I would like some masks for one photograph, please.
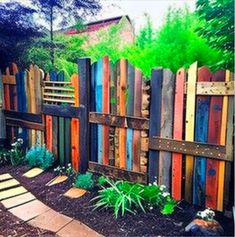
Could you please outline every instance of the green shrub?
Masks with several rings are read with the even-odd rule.
[[[45,170],[52,166],[54,161],[53,154],[46,149],[44,144],[43,146],[41,146],[31,147],[29,151],[27,152],[26,156],[26,160],[29,166],[32,167],[38,167]]]
[[[107,180],[105,176],[100,176],[97,180],[97,185],[101,187],[102,186],[104,186],[107,182]]]
[[[74,186],[78,188],[86,189],[87,190],[91,190],[94,186],[93,174],[89,172],[84,173],[86,174],[78,174],[75,179]]]
[[[127,212],[135,214],[141,209],[144,213],[147,209],[151,210],[155,207],[159,207],[162,214],[169,214],[173,213],[176,202],[171,198],[169,193],[165,191],[165,186],[159,186],[155,184],[149,186],[136,183],[135,184],[125,181],[117,181],[115,182],[107,178],[106,177],[106,181],[109,187],[105,187],[101,185],[102,189],[99,191],[99,195],[92,200],[98,200],[95,205],[95,209],[101,207],[108,208],[112,208],[114,212],[116,219],[120,212],[123,217]]]
[[[4,149],[1,149],[0,147],[0,167],[8,164],[10,160],[10,155],[8,151]]]

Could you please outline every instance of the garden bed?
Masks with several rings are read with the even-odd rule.
[[[70,199],[63,196],[63,193],[67,191],[72,185],[72,180],[50,187],[44,185],[55,176],[53,170],[48,171],[32,179],[22,177],[23,172],[24,172],[30,168],[23,166],[18,167],[6,166],[1,168],[0,169],[0,174],[8,172],[19,181],[27,190],[31,192],[40,200],[55,210],[74,218],[82,222],[101,234],[105,236],[182,236],[187,234],[184,231],[185,226],[191,222],[199,209],[183,201],[175,208],[175,212],[171,215],[162,215],[158,209],[154,209],[150,212],[146,213],[140,213],[137,215],[127,214],[123,217],[115,218],[113,212],[109,210],[99,209],[93,211],[93,203],[89,201],[97,195],[97,189],[87,192],[85,195],[78,199]],[[220,213],[216,213],[215,219],[219,221],[225,232],[224,236],[233,236],[233,220],[225,217]]]

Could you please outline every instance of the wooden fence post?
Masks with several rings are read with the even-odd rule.
[[[80,58],[78,61],[78,70],[80,82],[80,107],[83,107],[84,109],[83,115],[82,115],[80,123],[81,124],[80,131],[80,172],[83,173],[87,171],[89,159],[90,154],[88,153],[90,152],[89,145],[89,123],[90,101],[90,94],[91,72],[91,62],[89,58]]]
[[[1,126],[0,133],[0,145],[5,141],[6,137],[6,128],[5,117],[3,111],[4,103],[4,99],[3,86],[2,75],[0,71],[0,128]]]

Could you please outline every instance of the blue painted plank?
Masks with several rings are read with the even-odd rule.
[[[206,143],[208,140],[208,130],[209,110],[210,100],[209,96],[197,96],[196,103],[196,112],[195,135],[195,141],[200,142]],[[202,157],[197,157],[195,160],[194,170],[193,183],[193,204],[203,206],[205,206],[205,194],[206,172],[206,158]],[[198,81],[210,81],[210,79],[211,75],[209,71],[206,67],[203,67],[198,70]]]
[[[95,74],[96,82],[96,112],[102,112],[102,73],[103,63],[101,58],[97,63],[97,66]],[[98,147],[98,163],[102,164],[102,125],[96,125],[98,126],[97,133],[98,143],[97,141]]]
[[[90,145],[91,153],[90,160],[94,162],[97,162],[97,125],[93,124],[90,124],[90,139],[91,147]],[[91,89],[90,87],[91,93],[91,98],[90,102],[91,104],[91,108],[90,106],[91,111],[96,111],[96,75],[95,75],[97,68],[97,64],[96,62],[92,65],[91,70]]]

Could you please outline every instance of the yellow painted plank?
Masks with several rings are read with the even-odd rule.
[[[12,187],[19,185],[19,182],[18,181],[14,179],[11,179],[0,183],[0,190],[6,189]]]
[[[195,116],[195,110],[196,90],[197,70],[197,61],[190,66],[190,67],[188,71],[187,94],[186,101],[186,119],[185,136],[185,140],[188,141],[193,141],[194,139]],[[193,170],[194,160],[193,156],[186,155],[186,159],[185,180],[185,200],[189,202],[193,201],[192,200],[192,184]]]
[[[20,186],[20,187],[10,189],[5,191],[1,191],[0,194],[0,200],[2,200],[16,196],[27,192],[27,191],[24,187]]]
[[[217,210],[222,211],[223,211],[223,205],[224,187],[225,169],[225,163],[224,161],[220,161],[219,164],[219,174],[218,187],[217,206]],[[223,99],[222,115],[221,128],[220,145],[225,145],[226,143],[226,134],[227,124],[228,106],[228,96],[224,96]],[[230,71],[226,70],[225,81],[225,82],[229,82],[230,78]]]

